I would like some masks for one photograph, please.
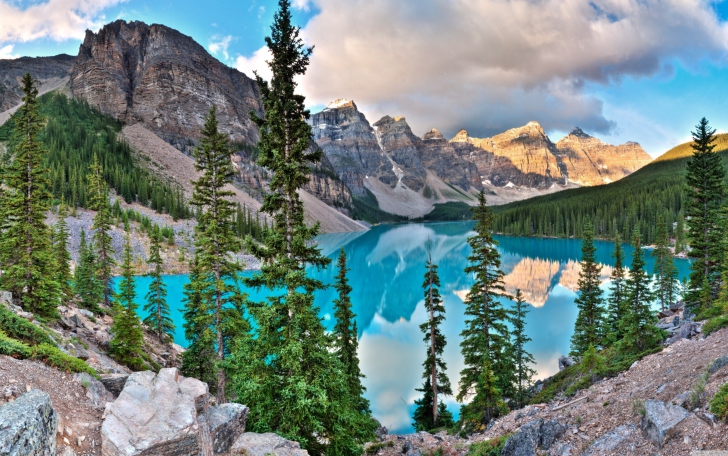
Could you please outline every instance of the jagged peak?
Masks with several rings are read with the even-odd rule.
[[[530,121],[524,126],[527,127],[535,127],[539,129],[542,129],[541,125],[536,121]]]
[[[395,122],[401,121],[405,121],[406,123],[406,120],[404,116],[395,116],[394,119]]]
[[[575,127],[573,131],[570,134],[570,136],[575,136],[581,138],[591,138],[593,137],[586,133],[579,127]]]
[[[340,98],[333,101],[327,105],[327,109],[332,109],[348,107],[352,107],[357,108],[356,105],[353,100],[351,100],[344,98]]]
[[[422,136],[423,140],[435,140],[444,139],[444,137],[438,130],[433,128]]]
[[[461,129],[453,138],[451,141],[456,142],[465,142],[469,139],[469,135],[466,129]]]

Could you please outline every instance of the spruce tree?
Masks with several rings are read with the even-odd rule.
[[[211,275],[200,267],[197,255],[190,260],[189,282],[183,286],[185,295],[183,313],[185,338],[188,343],[187,349],[182,355],[182,362],[181,371],[183,375],[196,378],[213,386],[216,382],[215,360],[216,356],[215,345],[216,337],[213,324],[214,320],[214,314],[211,308],[212,301],[211,296]]]
[[[506,294],[503,281],[504,274],[500,268],[500,255],[491,231],[494,216],[492,211],[487,205],[482,191],[479,196],[479,205],[473,210],[476,223],[474,227],[476,234],[467,240],[472,250],[468,260],[470,264],[465,269],[465,274],[472,274],[475,280],[465,302],[466,327],[461,333],[462,340],[460,344],[465,366],[462,371],[457,400],[461,402],[468,397],[473,397],[472,402],[461,407],[461,416],[463,421],[473,426],[484,425],[503,411],[503,389],[498,387],[499,370],[505,371],[505,365],[508,361],[504,350],[509,345],[507,325],[508,313],[498,300]],[[502,378],[509,377],[508,372],[503,372]]]
[[[149,274],[152,280],[150,284],[148,294],[145,296],[146,302],[144,309],[148,314],[144,321],[157,336],[160,341],[164,342],[173,338],[175,326],[170,316],[170,310],[166,300],[167,293],[166,286],[162,280],[163,264],[161,256],[161,232],[156,224],[150,236],[150,252],[147,263],[155,266]]]
[[[204,295],[213,301],[206,306],[214,314],[213,323],[216,336],[217,366],[216,392],[218,403],[227,402],[226,388],[227,380],[224,365],[227,349],[224,334],[225,325],[223,308],[238,295],[238,275],[242,270],[242,266],[230,256],[230,252],[238,252],[242,247],[236,236],[234,223],[235,205],[231,200],[233,192],[225,187],[232,184],[235,173],[231,158],[233,152],[228,143],[227,136],[219,130],[214,106],[206,117],[199,148],[194,148],[195,168],[202,173],[194,183],[193,194],[190,203],[199,210],[198,223],[195,228],[196,237],[195,242],[198,266],[203,272],[202,276],[211,275],[209,294]]]
[[[427,346],[427,357],[423,364],[424,370],[423,377],[425,381],[423,387],[416,390],[424,393],[424,397],[416,403],[416,408],[414,412],[414,426],[417,431],[427,431],[441,426],[448,427],[452,426],[452,414],[440,418],[439,413],[444,407],[442,402],[438,403],[439,395],[453,395],[449,379],[446,373],[446,364],[442,357],[446,341],[445,337],[439,327],[445,319],[445,309],[439,292],[440,282],[437,265],[433,262],[430,247],[428,242],[428,259],[425,266],[426,270],[423,284],[425,308],[429,317],[427,321],[419,326],[424,335],[424,340]]]
[[[273,74],[270,82],[256,76],[262,99],[264,118],[251,113],[251,117],[260,128],[259,163],[271,171],[270,192],[265,198],[262,208],[272,219],[272,226],[264,233],[262,246],[247,238],[247,249],[263,261],[260,273],[245,281],[251,288],[275,290],[264,303],[249,303],[249,312],[255,322],[255,338],[250,340],[250,349],[235,350],[238,400],[251,406],[247,423],[254,432],[275,431],[284,436],[298,441],[312,454],[361,455],[361,444],[373,437],[374,423],[369,414],[359,410],[357,401],[352,400],[342,366],[333,350],[332,337],[326,333],[314,301],[314,291],[322,289],[323,283],[307,276],[306,266],[321,268],[329,263],[313,242],[320,226],[307,227],[304,222],[304,207],[297,191],[308,182],[309,167],[321,159],[322,151],[312,145],[311,127],[305,122],[310,116],[303,96],[295,94],[296,77],[305,74],[311,52],[301,41],[299,28],[291,23],[290,0],[279,0],[279,7],[266,42],[273,57],[267,62]]]
[[[656,347],[662,339],[662,331],[655,326],[657,319],[651,309],[651,304],[656,297],[650,287],[650,278],[646,272],[639,232],[635,229],[634,242],[634,251],[629,276],[625,285],[625,304],[623,313],[619,322],[619,326],[622,337],[617,343],[618,348],[622,353],[637,354]]]
[[[38,92],[33,79],[29,73],[22,77],[23,104],[12,117],[15,125],[13,159],[5,171],[5,184],[7,188],[0,201],[3,217],[0,228],[0,263],[4,272],[0,276],[0,287],[13,293],[19,300],[24,309],[44,317],[57,317],[56,307],[59,303],[59,285],[54,279],[55,258],[52,248],[52,230],[45,224],[46,213],[50,208],[52,196],[49,190],[50,182],[49,170],[43,164],[47,151],[42,146],[38,138],[45,121],[40,115],[37,98]]]
[[[362,396],[366,390],[360,380],[365,377],[361,372],[359,365],[358,350],[358,340],[357,327],[350,297],[352,289],[348,282],[347,273],[348,272],[346,255],[343,246],[340,250],[337,263],[338,273],[334,287],[338,294],[338,298],[334,300],[334,317],[336,322],[333,330],[334,346],[348,383],[349,393],[354,400],[359,402],[358,410],[369,414],[369,401]]]
[[[626,278],[626,272],[624,266],[624,255],[622,247],[622,240],[618,233],[614,236],[614,250],[612,256],[614,259],[614,266],[612,270],[611,277],[610,294],[607,300],[607,308],[604,323],[604,328],[602,332],[604,334],[606,345],[610,346],[621,339],[622,335],[618,324],[624,310],[626,298],[625,282]]]
[[[113,293],[112,284],[112,269],[114,265],[112,241],[110,233],[113,223],[109,201],[109,192],[107,184],[103,176],[103,170],[96,155],[94,155],[92,164],[89,168],[90,172],[87,177],[89,199],[90,197],[89,208],[96,211],[93,220],[93,238],[96,250],[97,268],[96,276],[100,284],[102,292],[102,302],[107,308],[111,306],[111,298]]]
[[[59,286],[59,290],[64,301],[68,301],[73,297],[72,276],[70,267],[71,257],[68,248],[69,229],[66,220],[68,213],[65,204],[60,203],[58,213],[58,218],[53,235],[53,247],[55,255],[55,276]]]
[[[675,231],[675,254],[679,254],[685,251],[685,220],[682,211],[678,214],[677,225]]]
[[[97,269],[95,250],[93,243],[89,244],[86,239],[86,233],[82,227],[80,235],[79,260],[74,272],[74,292],[81,298],[81,306],[95,313],[102,313],[99,304],[103,297],[101,285],[96,276]]]
[[[723,235],[719,222],[719,212],[725,198],[725,173],[720,156],[715,151],[715,130],[710,127],[706,119],[702,118],[692,133],[693,139],[692,147],[694,156],[687,163],[686,215],[691,259],[690,290],[686,299],[688,305],[696,311],[705,311],[710,307],[713,296],[713,283],[720,280],[721,265],[723,258]]]
[[[113,302],[114,312],[114,321],[111,328],[112,339],[109,343],[109,351],[116,360],[136,370],[144,369],[144,365],[141,355],[143,343],[143,335],[140,322],[136,312],[137,306],[135,302],[136,296],[132,253],[130,236],[127,231],[123,254],[122,275],[119,284],[119,292],[115,293]]]
[[[525,345],[532,340],[527,335],[525,329],[525,318],[529,311],[520,289],[518,289],[515,296],[515,306],[511,315],[513,359],[516,367],[516,380],[514,402],[519,409],[524,406],[528,397],[528,389],[536,372],[531,366],[535,364],[535,360],[532,354],[526,351]]]
[[[603,305],[602,291],[600,287],[600,278],[601,268],[596,260],[596,250],[593,237],[593,226],[588,215],[584,221],[582,243],[582,257],[580,263],[581,269],[578,282],[578,295],[574,302],[579,310],[571,340],[571,355],[580,356],[591,346],[598,347],[604,344],[602,331],[603,327]]]
[[[658,218],[656,233],[656,245],[653,254],[655,261],[655,273],[657,277],[657,297],[663,311],[672,304],[676,294],[675,285],[677,271],[669,245],[670,242],[664,218]]]

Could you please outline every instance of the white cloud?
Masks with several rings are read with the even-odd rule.
[[[100,28],[105,22],[105,16],[101,13],[107,8],[125,0],[50,0],[24,8],[6,0],[0,0],[0,43],[9,42],[26,42],[41,38],[49,38],[56,41],[62,41],[68,39],[83,39],[85,30],[90,29],[95,30]]]
[[[586,84],[617,85],[625,78],[652,77],[673,71],[672,63],[676,61],[689,68],[705,61],[721,62],[728,46],[728,27],[718,20],[707,0],[423,0],[416,2],[393,2],[389,0],[312,0],[319,13],[309,21],[302,33],[307,43],[315,46],[310,68],[301,85],[309,103],[322,105],[342,96],[354,100],[373,122],[383,114],[404,115],[418,135],[434,127],[452,136],[461,127],[476,135],[485,136],[536,119],[548,130],[570,131],[577,124],[588,131],[606,133],[614,130],[615,124],[604,115],[603,101],[585,90]]]
[[[266,62],[267,61],[272,59],[272,55],[267,47],[262,47],[256,51],[251,57],[247,57],[239,55],[236,58],[234,66],[235,68],[253,79],[255,70],[264,80],[270,81],[272,77],[272,74]]]
[[[0,47],[0,59],[15,59],[19,57],[17,54],[13,54],[12,52],[14,47],[14,45],[10,44],[3,47]]]
[[[301,10],[308,11],[310,8],[310,1],[308,0],[293,0],[292,4],[293,8],[295,8]]]
[[[228,49],[233,37],[229,35],[222,37],[216,35],[212,37],[208,48],[212,54],[218,55],[221,52],[225,60],[229,60],[229,56]]]

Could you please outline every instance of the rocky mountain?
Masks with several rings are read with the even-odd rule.
[[[16,59],[0,60],[0,112],[10,109],[21,103],[22,93],[20,82],[23,75],[30,72],[34,78],[40,82],[40,92],[44,87],[55,86],[68,76],[71,67],[74,61],[74,57],[66,54],[61,54],[53,57],[23,57]]]
[[[129,124],[142,123],[153,132],[183,151],[199,137],[204,118],[212,106],[216,107],[220,129],[229,135],[232,141],[253,144],[258,140],[257,128],[249,117],[249,111],[262,112],[259,92],[254,81],[242,73],[221,63],[190,37],[163,25],[118,20],[104,26],[97,34],[88,30],[70,72],[70,88],[73,96],[86,100],[90,105]]]

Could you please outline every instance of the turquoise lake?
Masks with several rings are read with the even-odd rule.
[[[319,246],[324,254],[334,259],[343,245],[348,257],[353,304],[359,331],[361,368],[366,377],[364,381],[374,416],[393,432],[411,432],[411,413],[419,394],[414,390],[422,385],[422,365],[427,349],[418,325],[426,319],[422,287],[427,241],[431,242],[433,259],[438,264],[447,319],[442,327],[448,343],[444,353],[451,382],[455,388],[463,365],[459,351],[460,333],[464,326],[464,300],[473,280],[463,273],[470,250],[466,240],[472,235],[473,222],[447,223],[387,225],[377,226],[366,232],[322,235],[319,239]],[[532,340],[527,349],[535,356],[538,377],[543,378],[558,372],[557,357],[567,354],[577,312],[574,301],[578,278],[581,243],[579,239],[543,239],[497,236],[507,290],[512,293],[519,287],[531,306],[527,321],[527,331]],[[176,326],[175,342],[185,347],[182,325],[183,285],[188,281],[184,274],[164,277],[168,290],[168,298]],[[607,291],[611,272],[613,243],[597,241],[597,257],[602,266],[603,289]],[[334,290],[324,290],[315,297],[326,326],[332,327]],[[333,283],[336,271],[333,261],[330,267],[322,271],[311,270],[311,274],[328,284]],[[148,289],[149,277],[137,277],[137,292],[140,308]],[[680,279],[689,275],[689,261],[676,259]],[[459,406],[452,397],[444,400],[452,412],[457,413]],[[262,300],[266,294],[249,291],[249,299]],[[655,262],[647,250],[647,267],[650,272]],[[625,245],[626,263],[630,263],[632,248]]]

